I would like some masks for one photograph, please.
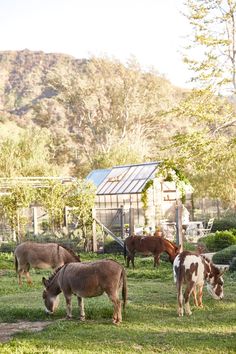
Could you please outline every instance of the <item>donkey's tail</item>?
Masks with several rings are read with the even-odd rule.
[[[122,291],[123,307],[124,311],[127,303],[127,278],[125,269],[123,267],[122,272],[122,278],[123,282]]]
[[[123,251],[124,259],[126,262],[127,252],[126,244],[124,241],[124,245],[123,248],[124,246]]]
[[[18,270],[18,261],[16,255],[15,256],[15,267],[16,273]]]

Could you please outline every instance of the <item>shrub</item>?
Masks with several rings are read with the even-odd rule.
[[[211,252],[215,252],[223,249],[229,246],[236,244],[236,236],[230,231],[217,231],[215,234],[211,234],[204,238],[199,239],[199,243],[202,243],[206,245],[207,250]]]
[[[16,247],[16,243],[14,242],[9,242],[7,243],[2,243],[0,247],[0,252],[5,253],[10,253],[14,252],[14,251]]]
[[[106,242],[105,241],[104,248],[104,253],[123,253],[123,247],[118,243],[114,240]]]
[[[236,217],[234,216],[230,216],[232,217],[227,217],[222,219],[216,220],[215,219],[212,228],[212,232],[228,230],[232,229],[236,229]]]
[[[214,263],[219,264],[230,264],[232,261],[236,256],[236,245],[232,245],[220,251],[215,254],[214,254],[212,259]]]
[[[233,258],[230,264],[229,270],[232,271],[236,271],[236,257],[233,257]]]

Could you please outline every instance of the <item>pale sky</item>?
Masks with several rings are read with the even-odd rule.
[[[133,55],[143,68],[154,67],[159,73],[164,75],[175,85],[185,87],[190,75],[182,62],[181,53],[184,43],[184,37],[188,34],[189,28],[186,20],[180,13],[182,6],[183,0],[0,0],[0,30],[1,36],[0,51],[29,49],[37,51],[41,50],[47,53],[62,53],[71,55],[77,58],[88,58],[92,56],[105,56],[118,59],[125,63]]]

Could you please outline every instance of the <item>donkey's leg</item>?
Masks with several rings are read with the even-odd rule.
[[[158,253],[159,254],[154,254],[154,267],[159,266],[160,262],[160,254]]]
[[[179,316],[183,316],[183,297],[182,288],[182,284],[178,279],[177,281],[177,296],[178,310],[178,314]]]
[[[24,272],[24,270],[22,269],[20,269],[17,271],[18,281],[19,286],[22,286],[22,276]]]
[[[27,280],[28,285],[32,285],[32,280],[30,276],[29,271],[26,271],[24,272]]]
[[[71,319],[72,317],[72,301],[71,303],[72,298],[72,294],[68,295],[67,293],[66,295],[64,294],[66,301],[66,311],[67,315],[66,317],[67,319]]]
[[[134,263],[135,252],[134,251],[131,255],[131,261],[133,269],[135,268]]]
[[[122,322],[121,305],[121,301],[119,299],[117,291],[113,292],[107,292],[109,298],[112,302],[114,306],[113,317],[113,321],[112,319],[113,324],[120,324],[118,323]]]
[[[197,306],[198,306],[197,295],[197,289],[195,285],[192,292],[194,300],[194,305]]]
[[[188,284],[184,294],[185,304],[185,311],[187,315],[191,315],[192,313],[190,309],[190,305],[189,300],[190,302],[190,296],[194,289],[194,282],[190,281],[189,284]]]
[[[199,307],[203,307],[202,301],[203,289],[203,285],[199,285],[201,286],[198,286],[198,300],[197,298],[198,302],[198,305]]]
[[[85,317],[84,304],[84,299],[81,297],[77,296],[79,309],[80,313],[79,317],[81,321],[85,321]]]

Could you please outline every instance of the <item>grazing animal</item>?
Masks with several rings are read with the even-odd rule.
[[[80,262],[80,257],[75,254],[72,250],[64,246],[60,245],[56,243],[39,243],[31,242],[27,241],[27,242],[22,243],[17,246],[14,253],[15,257],[15,267],[18,277],[18,282],[21,287],[22,283],[22,277],[23,273],[26,276],[28,284],[32,284],[32,280],[29,274],[30,267],[35,268],[40,268],[45,269],[50,268],[55,269],[67,263],[74,262]]]
[[[118,263],[112,260],[101,260],[93,262],[69,263],[56,270],[54,274],[48,279],[42,278],[42,281],[46,289],[43,292],[43,297],[46,308],[46,312],[50,313],[54,313],[59,303],[58,296],[62,291],[66,299],[67,311],[67,318],[72,318],[72,309],[71,300],[73,294],[77,296],[79,308],[80,308],[80,320],[85,320],[85,315],[83,298],[100,296],[105,292],[114,305],[113,320],[113,324],[118,324],[122,321],[121,306],[121,302],[119,299],[119,290],[122,284],[123,307],[125,308],[127,297],[127,293],[126,274],[124,268]]]
[[[214,299],[223,299],[223,281],[222,274],[224,273],[225,269],[223,271],[219,269],[208,259],[204,256],[199,254],[186,251],[184,251],[175,258],[173,265],[174,278],[176,282],[177,290],[178,312],[178,316],[183,316],[184,311],[183,306],[183,300],[184,302],[185,312],[188,316],[192,314],[189,303],[190,299],[190,295],[193,294],[194,300],[194,304],[197,306],[202,307],[202,301],[203,287],[206,280],[207,284],[207,289],[208,291]],[[183,284],[186,284],[186,288],[183,296],[182,292],[183,290]]]
[[[160,264],[160,257],[161,253],[166,252],[169,256],[170,262],[171,260],[172,264],[176,256],[180,252],[180,247],[168,240],[162,237],[154,236],[137,236],[133,235],[126,238],[124,244],[124,255],[125,261],[127,257],[127,267],[129,267],[130,260],[134,269],[134,257],[136,252],[140,253],[144,255],[153,254],[154,258],[154,267]]]

